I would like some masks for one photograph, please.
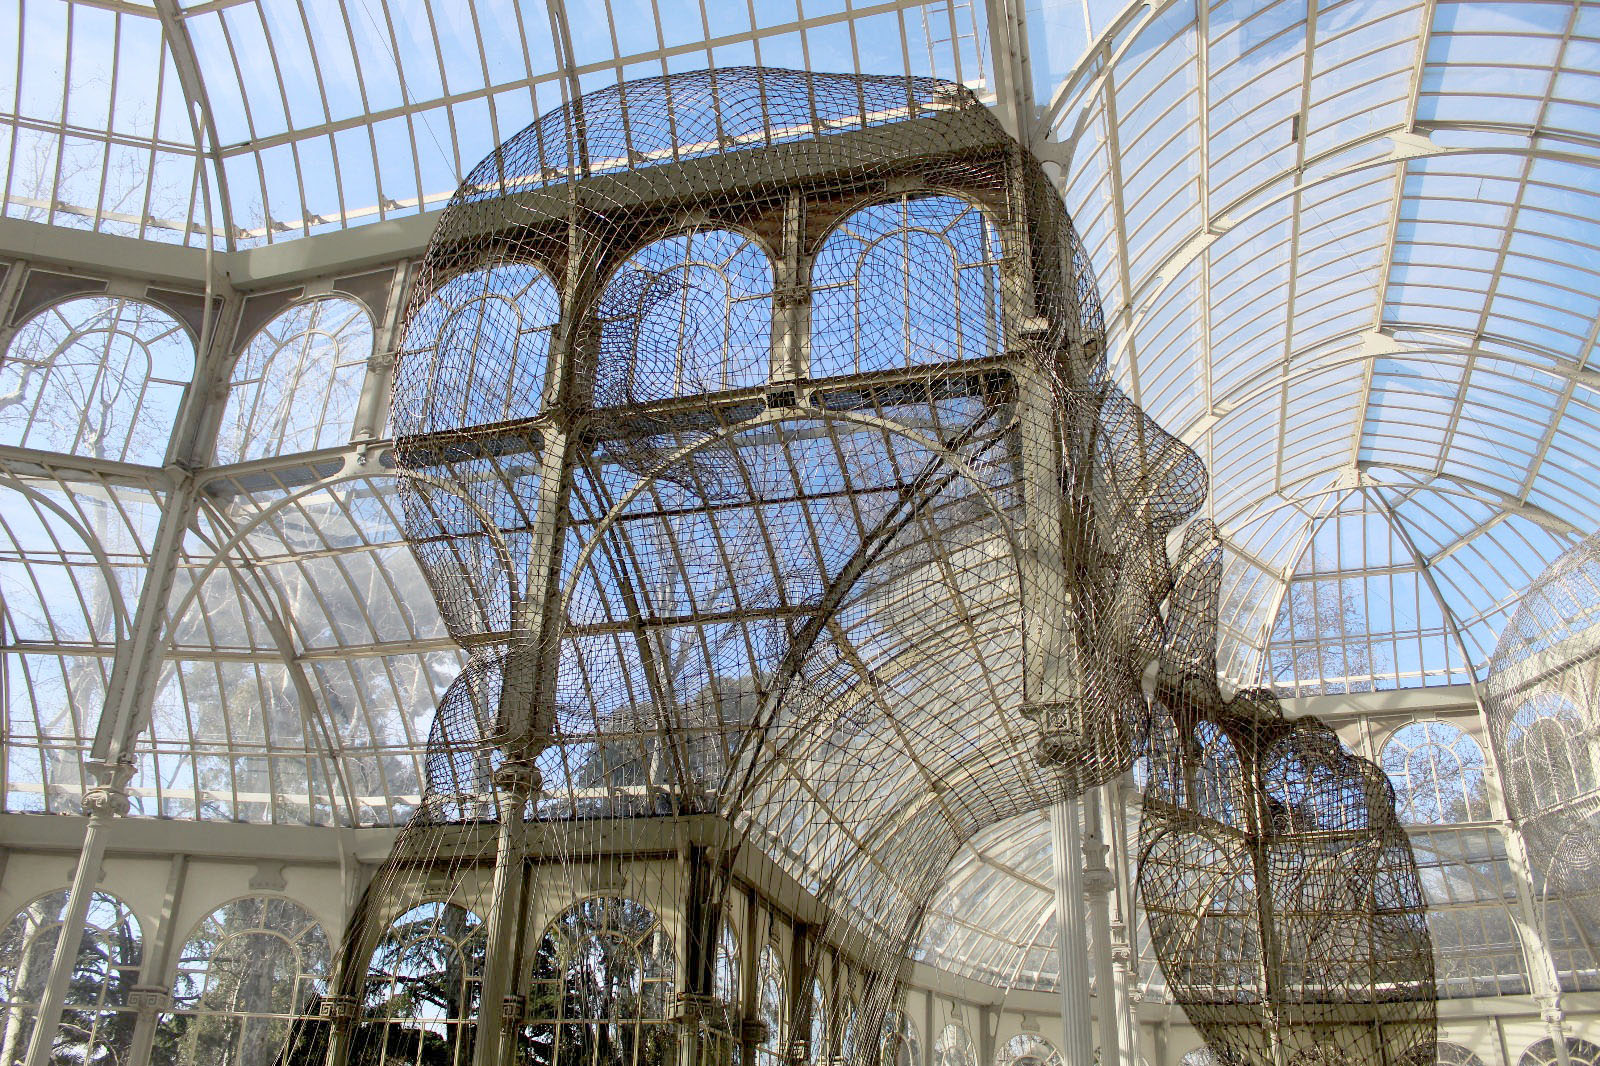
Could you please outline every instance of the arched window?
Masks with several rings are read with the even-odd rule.
[[[607,283],[597,313],[603,331],[595,384],[597,405],[606,406],[757,386],[767,381],[770,369],[773,278],[771,264],[761,246],[743,234],[724,229],[704,229],[655,241],[632,254]]]
[[[1600,1047],[1585,1039],[1568,1036],[1565,1041],[1571,1066],[1600,1066]],[[1556,1066],[1559,1060],[1558,1052],[1551,1038],[1547,1038],[1530,1045],[1519,1059],[1519,1066]]]
[[[363,1006],[363,1021],[353,1042],[351,1061],[418,1066],[440,1063],[462,1066],[471,1060],[473,1034],[485,953],[485,934],[479,917],[454,903],[431,902],[414,907],[397,918],[386,931],[369,964]]]
[[[585,899],[566,910],[548,926],[535,954],[529,1012],[533,1061],[548,1066],[656,1066],[674,1061],[676,1054],[671,1017],[676,959],[671,939],[653,910],[632,899],[602,896]]]
[[[976,1066],[976,1052],[969,1033],[961,1024],[954,1022],[945,1024],[933,1046],[933,1066]]]
[[[1218,1057],[1206,1046],[1201,1046],[1186,1053],[1180,1060],[1180,1066],[1221,1066]]]
[[[880,1066],[920,1066],[921,1060],[920,1039],[914,1022],[903,1010],[891,1009],[885,1014],[882,1026],[880,1045]]]
[[[782,1052],[786,999],[786,983],[784,970],[778,951],[770,943],[762,949],[758,974],[758,1015],[767,1030],[757,1050],[757,1061],[765,1066],[775,1066],[783,1060]]]
[[[60,1027],[54,1039],[52,1062],[96,1064],[125,1062],[130,1052],[136,1015],[128,1009],[130,991],[137,982],[142,956],[142,935],[139,922],[125,903],[111,894],[96,891],[91,898],[80,948],[68,988]],[[67,889],[58,889],[34,900],[13,917],[0,934],[0,1008],[4,1017],[4,1032],[0,1039],[0,1063],[20,1062],[28,1046],[62,930],[69,894]]]
[[[811,1001],[808,1039],[810,1061],[814,1064],[825,1063],[831,1054],[828,1002],[821,981],[814,977],[811,982],[810,997]]]
[[[1469,1049],[1461,1045],[1441,1040],[1436,1043],[1435,1052],[1436,1066],[1485,1066],[1483,1060]]]
[[[1399,815],[1408,824],[1440,824],[1484,819],[1490,815],[1485,789],[1484,756],[1476,742],[1459,728],[1441,720],[1410,723],[1395,732],[1384,745],[1379,758],[1395,789]]]
[[[339,445],[349,440],[373,343],[372,323],[365,309],[356,301],[342,297],[325,297],[293,305],[260,329],[246,346],[236,362],[216,447],[217,463],[230,463]]]
[[[719,924],[718,945],[713,981],[713,992],[720,1001],[737,1010],[741,996],[740,971],[740,955],[737,936],[731,916],[725,915]]]
[[[181,399],[194,371],[194,341],[174,317],[150,304],[123,298],[92,297],[69,300],[42,311],[21,328],[0,360],[0,443],[96,458],[158,466],[163,462]]]
[[[721,1011],[710,1031],[702,1031],[703,1053],[719,1061],[735,1061],[740,1053],[739,1022],[742,1012],[742,991],[739,939],[733,916],[730,912],[724,914],[719,926],[717,948],[712,977],[712,993],[717,1002],[713,1010]]]
[[[1013,1037],[1001,1046],[996,1056],[996,1066],[1063,1066],[1063,1058],[1058,1048],[1037,1033],[1022,1033]],[[1183,1061],[1183,1066],[1197,1066],[1186,1056]]]
[[[173,1013],[164,1016],[157,1038],[157,1061],[188,1066],[262,1066],[273,1062],[295,1020],[309,1017],[325,988],[330,956],[328,941],[320,925],[299,904],[278,897],[252,897],[229,902],[206,917],[184,943],[173,991]]]
[[[1512,797],[1537,797],[1541,809],[1546,809],[1584,794],[1596,786],[1597,772],[1591,744],[1585,742],[1585,715],[1561,695],[1552,693],[1531,699],[1518,709],[1505,735],[1507,790]],[[1515,816],[1525,816],[1526,811],[1512,811]]]
[[[1002,351],[1000,278],[1001,244],[998,230],[975,204],[948,195],[905,195],[852,213],[827,237],[816,255],[812,271],[811,371],[814,378],[982,358]]]
[[[488,424],[536,415],[542,408],[546,392],[551,334],[560,317],[560,301],[554,283],[540,267],[526,262],[503,262],[457,275],[444,282],[411,317],[401,347],[391,420],[395,435],[402,436]]]

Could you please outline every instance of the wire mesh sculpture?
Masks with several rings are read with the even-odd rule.
[[[1507,804],[1525,841],[1537,891],[1545,901],[1560,897],[1577,917],[1590,919],[1589,935],[1600,933],[1600,810],[1600,624],[1600,537],[1599,533],[1576,545],[1551,564],[1528,588],[1496,645],[1487,674],[1485,700],[1490,736],[1502,774]]]
[[[1156,686],[1149,769],[1141,822],[1138,884],[1155,952],[1173,994],[1218,1059],[1230,1066],[1415,1065],[1433,1063],[1436,1003],[1432,951],[1418,873],[1388,779],[1376,766],[1344,749],[1331,729],[1312,717],[1286,720],[1271,693],[1249,689],[1224,699],[1217,682],[1215,618],[1221,571],[1221,544],[1209,522],[1195,522],[1186,533],[1169,616],[1169,640]]]
[[[427,793],[351,922],[324,1034],[299,1035],[333,1066],[360,1059],[389,1010],[361,980],[374,944],[423,897],[482,915],[485,941],[475,1024],[452,1017],[434,1037],[478,1061],[561,1063],[589,1055],[628,982],[594,937],[536,937],[583,910],[653,916],[651,958],[670,958],[648,1007],[628,1006],[641,1038],[608,1044],[607,1059],[633,1063],[803,1057],[820,1032],[847,1061],[875,1061],[883,1022],[900,1000],[899,974],[950,858],[979,829],[1116,777],[1130,768],[1149,716],[1140,678],[1164,644],[1162,606],[1173,584],[1164,539],[1201,505],[1206,475],[1196,455],[1150,422],[1108,380],[1102,314],[1085,255],[1043,170],[965,89],[938,81],[742,68],[643,79],[575,98],[498,148],[468,176],[443,214],[415,284],[396,370],[393,419],[406,533],[466,663],[440,704],[429,742]],[[758,965],[785,968],[792,1006],[779,1012],[723,978]]]

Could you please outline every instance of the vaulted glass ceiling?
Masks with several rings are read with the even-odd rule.
[[[1110,4],[1092,0],[841,1],[610,0],[606,3],[223,0],[15,0],[4,16],[18,47],[0,51],[0,239],[16,248],[28,222],[229,251],[274,245],[432,211],[491,147],[574,94],[646,74],[744,63],[958,78],[993,103],[1056,171],[1099,278],[1117,381],[1161,424],[1198,448],[1213,474],[1209,508],[1228,540],[1222,665],[1230,678],[1306,695],[1475,680],[1520,590],[1560,551],[1600,524],[1600,365],[1600,2],[1249,1]],[[164,607],[174,626],[135,780],[138,814],[366,824],[403,818],[415,798],[431,711],[460,663],[396,527],[393,481],[357,462],[351,427],[383,424],[371,319],[329,307],[326,321],[273,321],[238,365],[199,518],[177,543],[177,577]],[[106,299],[70,322],[49,310],[10,337],[0,372],[0,442],[8,474],[0,526],[8,744],[1,790],[7,810],[73,810],[118,643],[132,634],[162,511],[183,478],[167,465],[171,417],[194,371],[193,338],[132,302]],[[1028,907],[975,916],[949,901],[949,957],[1020,985],[1050,981],[1039,818],[979,841],[952,885],[1013,877],[984,896]],[[63,416],[93,376],[60,379],[58,408],[17,404],[28,355],[68,344],[108,359],[150,358],[144,390],[127,424],[95,425]],[[324,390],[258,398],[282,349]],[[304,472],[251,464],[281,453],[345,477],[308,491]],[[1438,885],[1474,907],[1503,890],[1439,873]],[[1503,982],[1498,961],[1462,981]]]

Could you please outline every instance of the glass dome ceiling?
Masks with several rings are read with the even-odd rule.
[[[562,3],[236,0],[17,0],[1,18],[19,43],[0,57],[0,259],[49,239],[51,226],[234,252],[297,242],[315,267],[319,235],[429,215],[493,146],[574,94],[661,72],[751,63],[854,72],[936,74],[969,84],[1054,168],[1099,277],[1117,380],[1159,423],[1198,449],[1212,472],[1210,511],[1229,541],[1222,663],[1231,680],[1306,694],[1475,681],[1520,590],[1560,551],[1600,525],[1600,365],[1600,2],[1253,1],[1110,4],[1094,0],[806,0]],[[0,790],[7,810],[75,811],[117,649],[153,610],[170,633],[135,782],[135,814],[347,825],[401,821],[415,800],[431,711],[460,662],[395,526],[394,482],[356,443],[385,432],[369,366],[382,312],[350,300],[260,324],[227,392],[196,521],[163,548],[158,518],[190,475],[170,464],[172,419],[195,373],[195,329],[134,300],[112,295],[43,310],[8,338],[0,373],[0,544],[7,749]],[[1037,820],[975,844],[966,878],[1013,877],[1020,907],[985,917],[948,911],[1001,948],[950,938],[951,952],[1019,985],[1048,985],[1052,951]],[[107,398],[101,424],[71,415],[98,393],[92,366],[146,364],[137,394]],[[171,590],[146,596],[149,565],[163,550],[175,554]],[[1475,907],[1499,888],[1462,889]],[[316,379],[315,396],[282,385]]]

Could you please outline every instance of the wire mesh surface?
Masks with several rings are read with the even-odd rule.
[[[539,992],[537,1002],[622,1004],[600,932],[573,940],[560,923],[600,898],[657,920],[674,996],[622,1018],[649,1038],[615,1045],[626,1062],[810,1052],[869,1062],[900,993],[899,974],[952,855],[976,831],[1126,772],[1149,722],[1140,676],[1169,639],[1161,611],[1173,584],[1164,539],[1201,505],[1206,475],[1195,454],[1148,420],[1106,377],[1101,310],[1080,244],[1045,175],[964,89],[932,80],[833,76],[754,68],[674,75],[589,94],[520,133],[476,167],[444,213],[413,293],[396,379],[393,413],[408,536],[468,664],[441,704],[429,745],[425,802],[366,895],[345,950],[340,994],[353,1001],[371,945],[424,894],[486,915],[481,1018],[498,1016],[504,1053],[552,1063],[583,1056],[619,1018],[529,1017],[535,945],[576,944],[537,973],[564,972],[579,994]],[[1317,860],[1349,873],[1356,858],[1410,904],[1388,795],[1319,731],[1259,727],[1281,775],[1364,801],[1300,828],[1342,841]],[[728,927],[808,994],[779,1011],[726,988]],[[1415,992],[1399,964],[1352,1001]],[[1215,581],[1184,615],[1214,643]],[[388,1006],[369,1000],[353,1048],[369,1047]],[[1401,906],[1392,939],[1409,944],[1421,917]],[[452,1018],[434,1039],[474,1039]]]
[[[1221,579],[1221,545],[1210,522],[1197,522],[1187,530],[1169,617],[1169,641],[1158,678],[1150,750],[1151,763],[1140,830],[1139,889],[1155,951],[1171,991],[1220,1061],[1239,1066],[1289,1066],[1293,1064],[1426,1064],[1434,1061],[1436,999],[1433,955],[1417,867],[1387,778],[1375,765],[1346,751],[1331,730],[1313,717],[1286,720],[1271,693],[1246,689],[1224,699],[1216,675],[1216,602]]]
[[[1600,607],[1600,535],[1592,536],[1561,556],[1529,586],[1495,648],[1485,686],[1489,728],[1502,773],[1508,808],[1519,824],[1538,891],[1547,901],[1564,900],[1588,938],[1600,935],[1600,741]]]

